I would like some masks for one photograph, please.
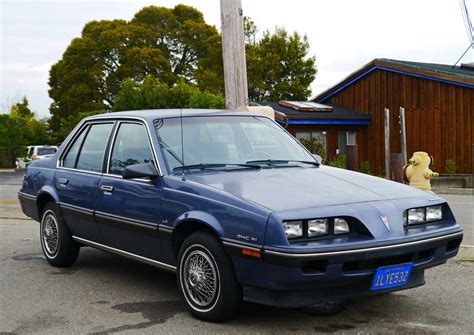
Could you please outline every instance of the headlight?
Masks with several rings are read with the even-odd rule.
[[[432,221],[441,220],[442,218],[442,206],[432,206],[426,208],[426,220],[427,222]]]
[[[329,234],[328,233],[328,220],[329,219],[325,218],[323,219],[319,219],[309,220],[308,223],[308,229],[307,234],[308,232],[308,237],[312,237]]]
[[[425,222],[425,208],[416,208],[412,209],[409,209],[408,212],[408,223],[409,225],[420,224]]]
[[[431,206],[419,208],[408,209],[404,214],[404,225],[416,225],[436,221],[442,220],[443,216],[443,205],[434,205],[436,206]]]
[[[283,222],[283,225],[285,233],[288,239],[301,238],[303,235],[303,222],[301,221],[285,221],[287,222]]]
[[[349,233],[350,231],[349,225],[345,219],[341,218],[335,218],[334,221],[334,234],[342,234]]]

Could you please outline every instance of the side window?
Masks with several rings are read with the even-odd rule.
[[[121,123],[118,130],[114,143],[112,151],[109,169],[110,174],[122,175],[123,171],[126,166],[135,164],[146,163],[153,161],[153,155],[146,129],[144,125],[132,123]]]
[[[84,138],[88,128],[89,127],[85,127],[81,133],[75,140],[74,142],[65,156],[63,160],[63,167],[70,168],[75,168],[75,166],[78,154]]]
[[[103,160],[108,140],[114,123],[103,123],[101,124],[93,124],[91,125],[80,151],[76,166],[77,169],[85,170],[97,172],[101,172]]]

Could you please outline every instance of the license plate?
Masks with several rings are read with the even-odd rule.
[[[374,277],[372,285],[370,290],[380,290],[394,287],[403,286],[408,282],[413,265],[412,263],[407,263],[391,266],[382,267],[378,268]]]

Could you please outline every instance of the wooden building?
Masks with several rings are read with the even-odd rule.
[[[365,137],[358,134],[365,134],[371,121],[370,115],[359,112],[330,103],[325,104],[321,104],[309,102],[289,101],[282,101],[278,102],[259,102],[258,104],[272,107],[275,112],[275,117],[276,121],[285,126],[288,131],[298,139],[314,139],[321,143],[326,149],[326,158],[332,160],[336,154],[345,154],[345,149],[347,144],[358,144],[366,148]]]
[[[391,141],[390,146],[392,154],[401,152],[399,116],[399,108],[404,106],[406,115],[407,147],[409,157],[415,151],[426,151],[435,158],[435,171],[444,172],[446,160],[455,160],[458,173],[473,173],[474,115],[474,68],[473,63],[454,67],[447,65],[421,63],[383,59],[375,59],[337,84],[314,98],[312,102],[333,106],[337,109],[343,109],[362,115],[371,116],[367,125],[346,125],[338,124],[325,130],[328,137],[333,136],[328,132],[355,131],[355,139],[346,135],[346,140],[354,141],[359,145],[359,162],[367,160],[375,173],[382,175],[385,169],[384,154],[384,108],[390,108]],[[289,131],[296,135],[300,131],[317,131],[323,128],[316,124],[293,124],[289,115]],[[327,149],[329,157],[333,156],[336,152],[334,148],[344,142],[344,133],[328,142]]]

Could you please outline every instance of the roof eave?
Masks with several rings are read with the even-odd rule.
[[[406,75],[410,75],[427,77],[430,79],[451,82],[454,84],[458,83],[463,86],[474,86],[473,80],[459,75],[452,75],[435,71],[423,69],[383,59],[375,59],[373,60],[354,72],[332,87],[312,98],[311,101],[316,102],[323,102],[328,97],[333,95],[343,88],[348,85],[353,83],[370,72],[375,69],[389,70],[405,72]]]
[[[336,119],[339,120],[371,120],[371,116],[369,115],[352,115],[348,116],[334,115],[323,116],[317,115],[319,116],[309,115],[285,115],[287,116],[289,120],[297,120],[301,119],[318,120]]]

